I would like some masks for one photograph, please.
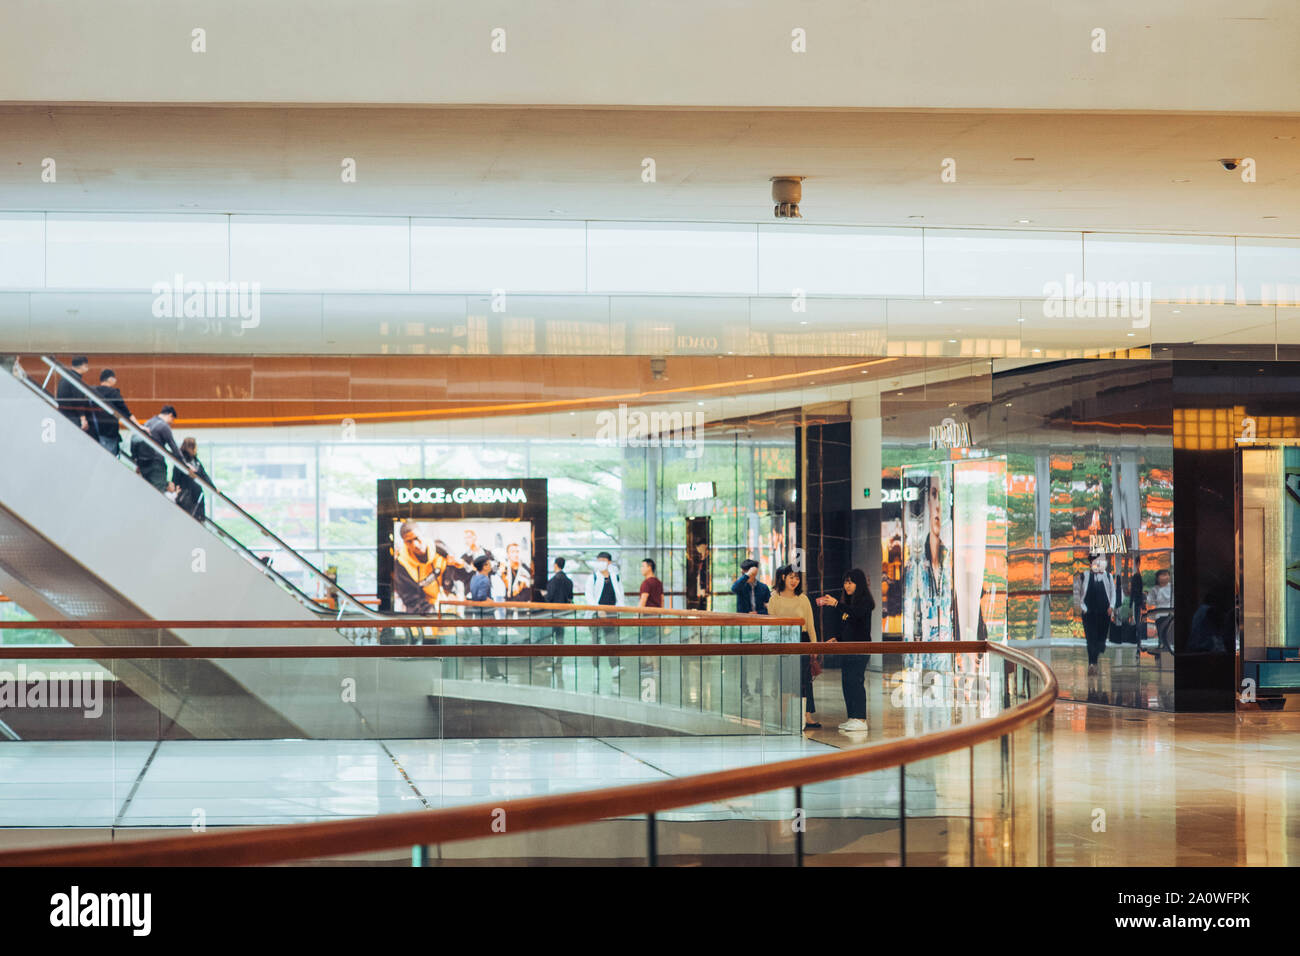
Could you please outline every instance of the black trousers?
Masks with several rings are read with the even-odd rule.
[[[810,714],[816,711],[813,691],[812,660],[811,656],[803,655],[800,659],[801,689],[801,695],[805,700],[805,712]],[[803,631],[801,635],[801,642],[812,642],[807,632]]]
[[[841,657],[841,675],[842,689],[848,719],[866,719],[866,704],[865,675],[869,655],[847,655]]]
[[[1096,664],[1100,655],[1104,650],[1110,627],[1109,613],[1097,614],[1089,613],[1082,616],[1087,648],[1089,665]]]
[[[140,461],[139,466],[142,476],[159,491],[165,492],[167,488],[167,464],[162,458]]]
[[[621,644],[621,633],[619,628],[611,627],[593,626],[590,630],[595,644]],[[611,669],[620,665],[620,659],[616,657],[608,657],[607,661]],[[606,619],[613,616],[596,615],[594,620]]]

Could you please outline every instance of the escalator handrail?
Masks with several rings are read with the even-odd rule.
[[[204,480],[185,463],[152,438],[147,430],[130,419],[124,418],[58,361],[43,354],[42,361],[99,408],[112,415],[115,419],[162,456],[164,460],[190,474],[192,479],[205,490],[250,523],[263,535],[298,561],[317,582],[325,585],[327,591],[337,591],[341,605],[347,602],[369,619],[381,619],[383,615],[361,603],[273,532],[212,484]],[[318,610],[322,604],[308,596],[277,572],[259,559],[244,545],[223,529],[222,535],[237,544],[255,564],[279,582],[288,586]],[[212,519],[204,519],[206,524]]]

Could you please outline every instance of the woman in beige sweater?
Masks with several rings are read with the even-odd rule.
[[[803,622],[801,640],[805,642],[816,642],[817,638],[812,606],[807,596],[802,593],[801,574],[790,565],[784,565],[776,570],[772,595],[766,607],[769,615],[779,617],[801,618]],[[805,707],[803,730],[819,729],[822,725],[816,720],[813,690],[812,657],[804,654],[800,657],[801,691]]]

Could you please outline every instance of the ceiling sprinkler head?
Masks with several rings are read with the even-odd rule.
[[[779,219],[802,218],[799,208],[799,203],[801,199],[801,184],[804,177],[790,176],[772,177],[772,198],[775,203],[774,216]]]

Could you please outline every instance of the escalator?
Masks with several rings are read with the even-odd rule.
[[[175,505],[63,415],[51,394],[21,372],[0,375],[0,448],[6,449],[0,473],[0,591],[39,619],[142,621],[140,631],[67,630],[60,634],[71,643],[90,648],[108,643],[261,644],[346,644],[376,630],[384,617],[365,607],[210,484],[202,483],[210,508],[218,501],[252,525],[275,550],[275,562],[267,563],[209,518],[200,522]],[[339,674],[295,669],[291,678],[263,661],[186,662],[186,666],[117,668],[119,680],[187,734],[204,737],[348,737],[377,724],[358,704],[340,706]],[[243,620],[292,621],[337,618],[340,628],[256,630],[165,630],[149,627],[147,621],[230,620],[233,608]],[[389,732],[427,730],[427,683],[408,667],[416,702],[406,716],[385,714]],[[321,599],[304,593],[276,569],[293,562],[321,589]],[[77,384],[86,400],[111,411],[73,375],[53,360],[44,359],[51,373]],[[131,421],[123,424],[165,456],[169,468],[181,464]],[[400,669],[388,682],[404,683]]]
[[[258,645],[342,645],[402,630],[418,639],[427,628],[364,606],[209,482],[198,479],[211,510],[236,516],[239,536],[208,517],[197,521],[61,413],[52,392],[16,368],[0,373],[0,592],[40,620],[141,622],[138,629],[69,628],[55,631],[94,661],[94,648],[111,644]],[[439,658],[242,659],[105,662],[122,686],[159,714],[158,735],[219,739],[356,739],[446,736],[516,735],[598,718],[604,727],[660,728],[668,732],[729,731],[733,717],[575,691],[466,679],[457,668],[446,678]],[[161,628],[150,621],[326,621],[335,626],[315,628]],[[112,413],[94,392],[54,360],[43,357],[51,378],[71,382],[88,404]],[[114,414],[123,428],[162,455],[169,468],[186,468],[136,424]],[[316,594],[307,593],[281,571],[291,566]],[[274,553],[269,564],[253,551]]]

